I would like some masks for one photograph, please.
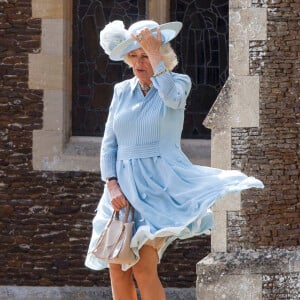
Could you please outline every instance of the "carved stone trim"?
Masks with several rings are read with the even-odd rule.
[[[81,138],[71,136],[71,103],[72,63],[71,52],[72,42],[71,38],[72,22],[72,1],[44,0],[33,0],[33,17],[42,18],[42,48],[40,54],[29,54],[29,86],[33,89],[40,89],[44,90],[44,97],[43,126],[42,130],[33,130],[33,168],[36,170],[69,171],[76,171],[99,172],[99,150],[101,142],[101,138],[86,137]],[[194,163],[210,166],[210,140],[183,140],[182,145],[183,149]],[[169,0],[160,1],[156,0],[148,1],[148,14],[149,18],[154,19],[161,23],[168,21],[168,17],[170,4]]]
[[[253,8],[248,0],[241,0],[237,1],[230,1],[229,16],[229,31],[230,35],[229,56],[229,76],[227,80],[210,111],[204,121],[204,125],[212,130],[212,138],[211,159],[213,167],[225,169],[231,169],[231,129],[237,127],[259,127],[259,76],[250,76],[249,71],[249,40],[266,40],[267,12],[265,8]],[[219,225],[217,230],[212,230],[212,251],[227,251],[227,240],[226,236],[227,228],[227,221],[226,216],[228,210],[239,210],[240,204],[240,197],[236,196],[232,196],[228,198],[234,198],[235,207],[231,207],[232,200],[225,201],[221,201],[214,207],[215,221]]]

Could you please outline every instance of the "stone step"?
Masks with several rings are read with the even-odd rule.
[[[3,300],[112,300],[111,289],[108,287],[76,287],[72,286],[56,287],[45,287],[23,286],[0,286],[0,299]],[[196,300],[195,288],[165,288],[167,300]]]

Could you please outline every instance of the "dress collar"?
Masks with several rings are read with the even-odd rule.
[[[130,81],[130,86],[132,91],[134,91],[137,87],[137,85],[139,89],[140,88],[139,86],[139,82],[137,77],[133,77]],[[153,85],[152,83],[152,85],[151,88]]]
[[[130,81],[131,90],[134,91],[138,85],[138,81],[137,77],[133,77]]]

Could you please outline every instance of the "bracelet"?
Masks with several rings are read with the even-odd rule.
[[[166,68],[154,74],[152,77],[156,77],[161,75],[167,72],[168,71]]]
[[[106,179],[106,183],[107,182],[114,180],[117,180],[117,177],[113,176],[115,177],[109,177]]]

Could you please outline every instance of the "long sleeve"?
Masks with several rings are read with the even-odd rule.
[[[105,127],[104,135],[102,141],[101,145],[100,158],[100,165],[101,177],[104,182],[106,178],[116,176],[116,163],[118,146],[116,137],[113,128],[113,124],[114,114],[116,109],[117,103],[117,94],[115,88],[114,94],[109,110],[108,118]]]
[[[176,76],[176,82],[171,72],[167,71],[158,76],[151,78],[154,86],[158,91],[160,96],[163,100],[166,106],[175,109],[184,109],[186,104],[186,100],[189,94],[191,87],[191,81],[188,75],[184,75]],[[155,74],[164,71],[166,68],[163,62],[161,62],[154,71]]]

